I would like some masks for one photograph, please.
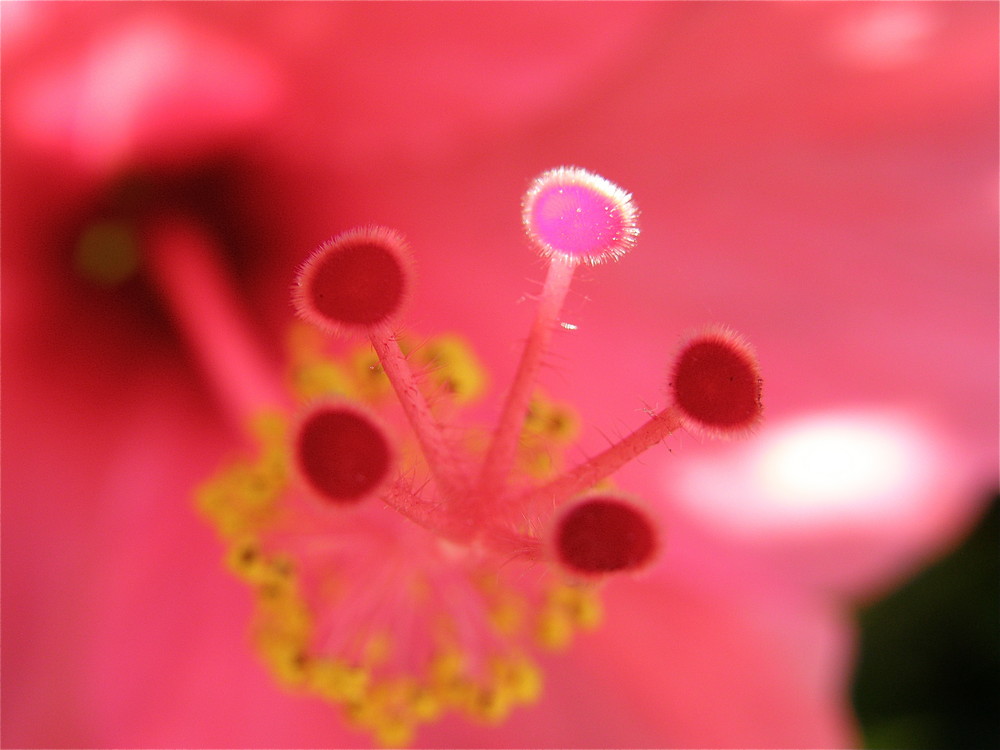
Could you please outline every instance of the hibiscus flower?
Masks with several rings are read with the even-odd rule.
[[[619,263],[578,270],[540,380],[556,403],[569,403],[584,425],[565,460],[583,462],[667,404],[667,367],[684,331],[717,320],[738,327],[754,341],[766,383],[766,422],[752,440],[718,446],[681,432],[617,474],[616,483],[657,510],[664,552],[645,576],[604,586],[605,621],[562,654],[540,657],[545,691],[494,727],[449,714],[419,731],[417,742],[458,746],[845,746],[855,741],[846,695],[853,641],[848,602],[881,591],[958,537],[996,473],[996,106],[996,8],[982,4],[842,5],[452,5],[4,5],[3,196],[4,742],[17,745],[355,745],[363,741],[326,702],[276,687],[246,637],[254,600],[220,562],[224,547],[193,509],[194,491],[239,456],[256,454],[245,424],[262,407],[288,408],[292,392],[282,379],[295,270],[315,246],[345,229],[376,222],[406,233],[418,272],[404,325],[420,337],[457,333],[481,362],[495,397],[474,408],[484,424],[494,420],[535,309],[527,300],[545,273],[521,233],[518,203],[531,177],[557,164],[581,164],[633,192],[642,211],[640,243]],[[177,215],[196,231],[180,244],[153,230]]]

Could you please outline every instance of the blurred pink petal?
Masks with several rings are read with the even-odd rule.
[[[768,423],[753,442],[677,464],[662,478],[665,491],[674,497],[682,512],[750,551],[754,557],[770,561],[808,584],[840,593],[870,596],[883,591],[958,539],[985,502],[988,488],[973,467],[974,463],[946,432],[914,414],[882,407],[875,409],[839,409]]]
[[[272,69],[254,56],[192,25],[176,21],[160,8],[107,34],[98,46],[88,50],[84,59],[56,65],[20,80],[12,95],[11,114],[21,137],[45,148],[64,151],[81,166],[105,175],[140,161],[156,162],[179,158],[190,159],[219,146],[255,124],[276,105],[277,83]]]
[[[610,585],[605,628],[548,662],[547,692],[538,707],[519,710],[499,729],[449,719],[418,738],[430,746],[845,746],[855,740],[846,698],[853,635],[836,596],[876,591],[951,543],[976,513],[975,490],[996,481],[996,7],[984,4],[385,4],[35,5],[14,24],[8,3],[4,13],[4,548],[4,742],[15,745],[358,745],[328,706],[277,690],[245,642],[250,601],[219,565],[220,547],[190,509],[189,492],[240,444],[145,271],[119,290],[95,289],[71,270],[71,233],[108,191],[116,171],[172,165],[185,174],[226,150],[241,151],[255,168],[231,206],[257,245],[221,235],[251,329],[272,359],[288,317],[288,284],[308,249],[345,227],[374,221],[395,226],[411,237],[421,270],[410,323],[419,334],[456,330],[470,338],[502,391],[533,306],[516,303],[542,275],[521,236],[516,205],[531,175],[563,162],[592,168],[634,192],[643,214],[641,245],[622,263],[581,275],[564,316],[581,330],[558,335],[543,385],[580,407],[586,422],[580,456],[641,422],[644,404],[661,405],[670,349],[686,328],[721,320],[745,331],[762,356],[768,422],[756,443],[704,447],[682,434],[619,474],[618,484],[661,505],[668,519],[666,556],[645,580]],[[823,514],[793,515],[753,472],[769,439],[797,415],[847,403],[912,404],[923,420],[903,428],[920,446],[905,462],[928,473],[922,486],[893,485],[877,515],[847,492]],[[194,203],[208,211],[220,197],[209,192]]]

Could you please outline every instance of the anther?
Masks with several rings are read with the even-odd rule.
[[[355,404],[344,401],[325,401],[312,405],[301,418],[294,433],[294,457],[299,475],[313,496],[332,506],[352,505],[372,496],[385,486],[395,462],[394,450],[385,429],[366,410]]]
[[[584,578],[597,577],[613,573],[632,572],[646,567],[656,556],[659,546],[656,524],[636,502],[619,494],[601,493],[585,496],[566,506],[554,518],[549,537],[550,552],[558,563],[571,574]]]
[[[684,343],[672,367],[669,386],[678,414],[686,427],[711,436],[727,437],[743,435],[757,424],[762,412],[761,390],[762,384],[758,362],[752,349],[742,336],[722,326],[711,326],[692,336]]]

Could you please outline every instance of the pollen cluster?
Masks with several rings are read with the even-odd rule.
[[[614,471],[679,428],[705,424],[712,434],[743,433],[760,417],[760,379],[750,346],[724,328],[707,329],[686,341],[670,374],[669,406],[601,453],[567,469],[566,455],[581,428],[573,408],[547,397],[535,382],[576,265],[620,258],[637,243],[636,211],[627,192],[585,170],[564,167],[544,173],[528,188],[521,211],[529,241],[550,264],[535,322],[494,427],[476,425],[466,414],[489,391],[489,378],[469,345],[455,333],[423,338],[402,333],[401,314],[413,285],[411,252],[400,232],[383,227],[361,227],[339,235],[317,249],[299,270],[291,296],[303,322],[290,328],[288,383],[297,411],[262,416],[254,426],[257,454],[232,461],[198,491],[198,505],[227,545],[226,566],[250,587],[257,603],[252,633],[257,651],[281,684],[339,705],[346,721],[388,746],[406,745],[418,727],[452,711],[489,724],[503,720],[514,707],[536,701],[544,685],[534,654],[569,647],[577,633],[600,625],[599,587],[615,575],[634,573],[654,565],[663,541],[650,503],[612,488]]]
[[[452,711],[489,724],[500,721],[517,705],[535,702],[543,686],[532,651],[567,649],[578,632],[595,628],[602,618],[597,589],[534,571],[524,580],[498,569],[504,560],[464,549],[375,504],[363,508],[334,502],[303,480],[295,461],[295,420],[279,414],[262,415],[254,427],[259,447],[256,457],[235,460],[199,489],[198,506],[227,543],[226,566],[253,590],[257,604],[252,634],[256,649],[281,685],[340,705],[349,723],[372,734],[381,745],[398,746],[409,743],[416,727]],[[354,347],[338,356],[330,355],[313,331],[297,323],[290,331],[290,382],[306,416],[335,403],[359,403],[391,415],[392,388],[366,346]],[[404,340],[411,360],[425,367],[424,384],[440,412],[476,402],[486,375],[472,351],[454,335],[419,342]],[[550,477],[576,432],[576,415],[567,405],[553,402],[539,393],[526,420],[518,471],[533,477]],[[399,446],[414,458],[415,446]]]

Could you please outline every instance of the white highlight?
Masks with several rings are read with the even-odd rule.
[[[835,33],[834,44],[837,53],[845,60],[860,66],[875,68],[894,68],[915,62],[924,55],[927,44],[938,29],[940,22],[936,17],[934,8],[928,4],[877,3],[870,6],[859,7]]]
[[[786,531],[819,526],[892,526],[923,512],[941,483],[947,462],[935,434],[919,420],[907,414],[884,411],[841,411],[812,415],[776,425],[767,425],[748,443],[733,447],[730,451],[689,462],[680,472],[675,486],[679,501],[696,515],[716,525],[738,532]]]
[[[878,497],[885,503],[910,487],[920,450],[898,425],[846,416],[832,416],[806,421],[779,432],[766,442],[756,465],[757,478],[773,506],[796,510],[832,508],[842,511],[849,507],[865,513],[873,498]]]

